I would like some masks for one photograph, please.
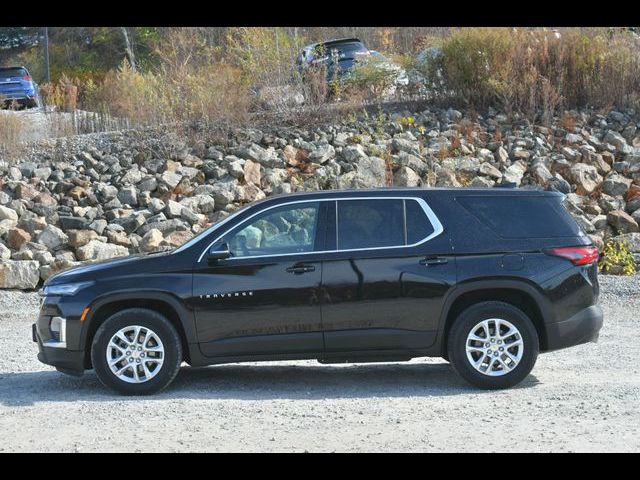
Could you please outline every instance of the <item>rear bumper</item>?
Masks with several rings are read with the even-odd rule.
[[[600,305],[593,305],[580,311],[568,319],[564,321],[546,325],[547,333],[547,351],[557,350],[597,340],[603,323],[603,313]]]

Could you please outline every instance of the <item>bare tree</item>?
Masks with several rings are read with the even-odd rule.
[[[127,56],[132,69],[135,73],[136,69],[136,63],[134,51],[133,46],[131,41],[126,27],[120,27],[125,43],[125,47]]]

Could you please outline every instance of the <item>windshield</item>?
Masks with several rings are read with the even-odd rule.
[[[199,233],[193,237],[188,241],[176,249],[171,252],[172,254],[181,252],[189,248],[211,233],[215,231],[220,227],[224,225],[231,220],[247,209],[251,204],[249,204],[241,208],[240,208],[224,219],[212,225],[208,228]]]

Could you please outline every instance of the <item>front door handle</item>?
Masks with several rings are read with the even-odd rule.
[[[287,272],[297,274],[303,274],[303,273],[315,271],[315,266],[311,265],[298,264],[293,266],[286,269]]]
[[[428,266],[437,265],[447,264],[449,260],[445,257],[439,257],[435,256],[433,257],[428,257],[424,259],[420,260],[419,264]]]

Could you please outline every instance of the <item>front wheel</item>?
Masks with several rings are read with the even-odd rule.
[[[95,371],[100,381],[106,386],[122,394],[129,395],[145,395],[158,392],[170,384],[178,373],[182,359],[182,346],[180,337],[173,325],[160,313],[142,308],[130,308],[116,313],[107,319],[97,330],[92,344],[91,357]]]
[[[536,330],[531,320],[524,312],[512,305],[504,302],[490,301],[476,304],[463,311],[453,323],[448,338],[448,354],[451,363],[456,372],[471,384],[484,389],[497,389],[508,388],[521,382],[531,371],[536,361],[539,350],[539,342]]]

